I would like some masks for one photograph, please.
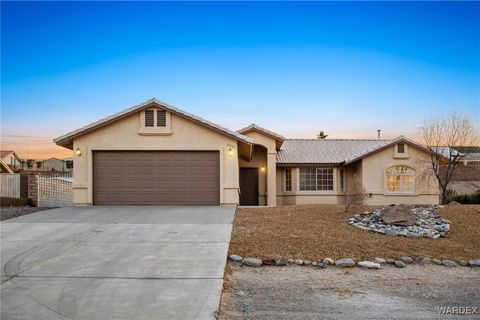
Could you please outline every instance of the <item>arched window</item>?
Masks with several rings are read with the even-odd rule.
[[[415,190],[415,170],[407,166],[400,165],[391,167],[386,170],[386,184],[387,192],[398,193],[413,193]]]

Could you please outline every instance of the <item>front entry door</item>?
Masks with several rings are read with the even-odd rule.
[[[258,168],[240,168],[240,205],[245,205],[258,206]]]

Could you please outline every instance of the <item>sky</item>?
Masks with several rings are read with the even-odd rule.
[[[469,115],[478,126],[480,119],[480,3],[470,2],[139,2],[9,2],[1,1],[1,149],[14,149],[23,158],[68,157],[72,151],[54,145],[53,138],[154,97],[231,129],[239,129],[253,122],[287,137],[313,138],[322,129],[332,138],[376,138],[378,128],[384,138],[413,134],[425,119],[446,115],[453,110]]]

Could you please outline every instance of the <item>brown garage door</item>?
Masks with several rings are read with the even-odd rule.
[[[211,151],[95,151],[93,155],[93,162],[94,204],[131,205],[219,205],[219,152]]]

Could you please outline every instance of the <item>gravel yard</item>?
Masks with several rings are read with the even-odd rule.
[[[33,207],[25,206],[21,206],[19,207],[4,207],[0,208],[0,220],[4,220],[14,218],[33,213],[46,210],[52,209],[54,208],[45,208]]]
[[[387,265],[380,270],[368,270],[360,268],[344,269],[333,267],[325,269],[301,266],[251,268],[239,266],[229,262],[226,272],[224,289],[218,319],[367,319],[467,319],[480,318],[480,268],[450,268],[432,265],[428,266],[411,265],[404,269],[400,269]],[[442,307],[478,307],[475,315],[442,315],[438,310]]]
[[[400,237],[392,237],[361,230],[348,226],[346,220],[354,215],[344,212],[344,207],[337,205],[307,205],[305,206],[291,206],[268,208],[239,208],[236,212],[229,254],[239,255],[243,257],[256,257],[261,259],[280,258],[289,258],[316,261],[328,257],[335,259],[345,258],[364,259],[369,260],[377,257],[397,259],[402,256],[409,256],[421,259],[425,257],[441,259],[460,259],[467,260],[480,258],[480,239],[478,235],[480,228],[480,205],[466,205],[446,206],[440,209],[440,215],[452,222],[451,229],[446,238],[434,239],[425,238],[415,239]]]

